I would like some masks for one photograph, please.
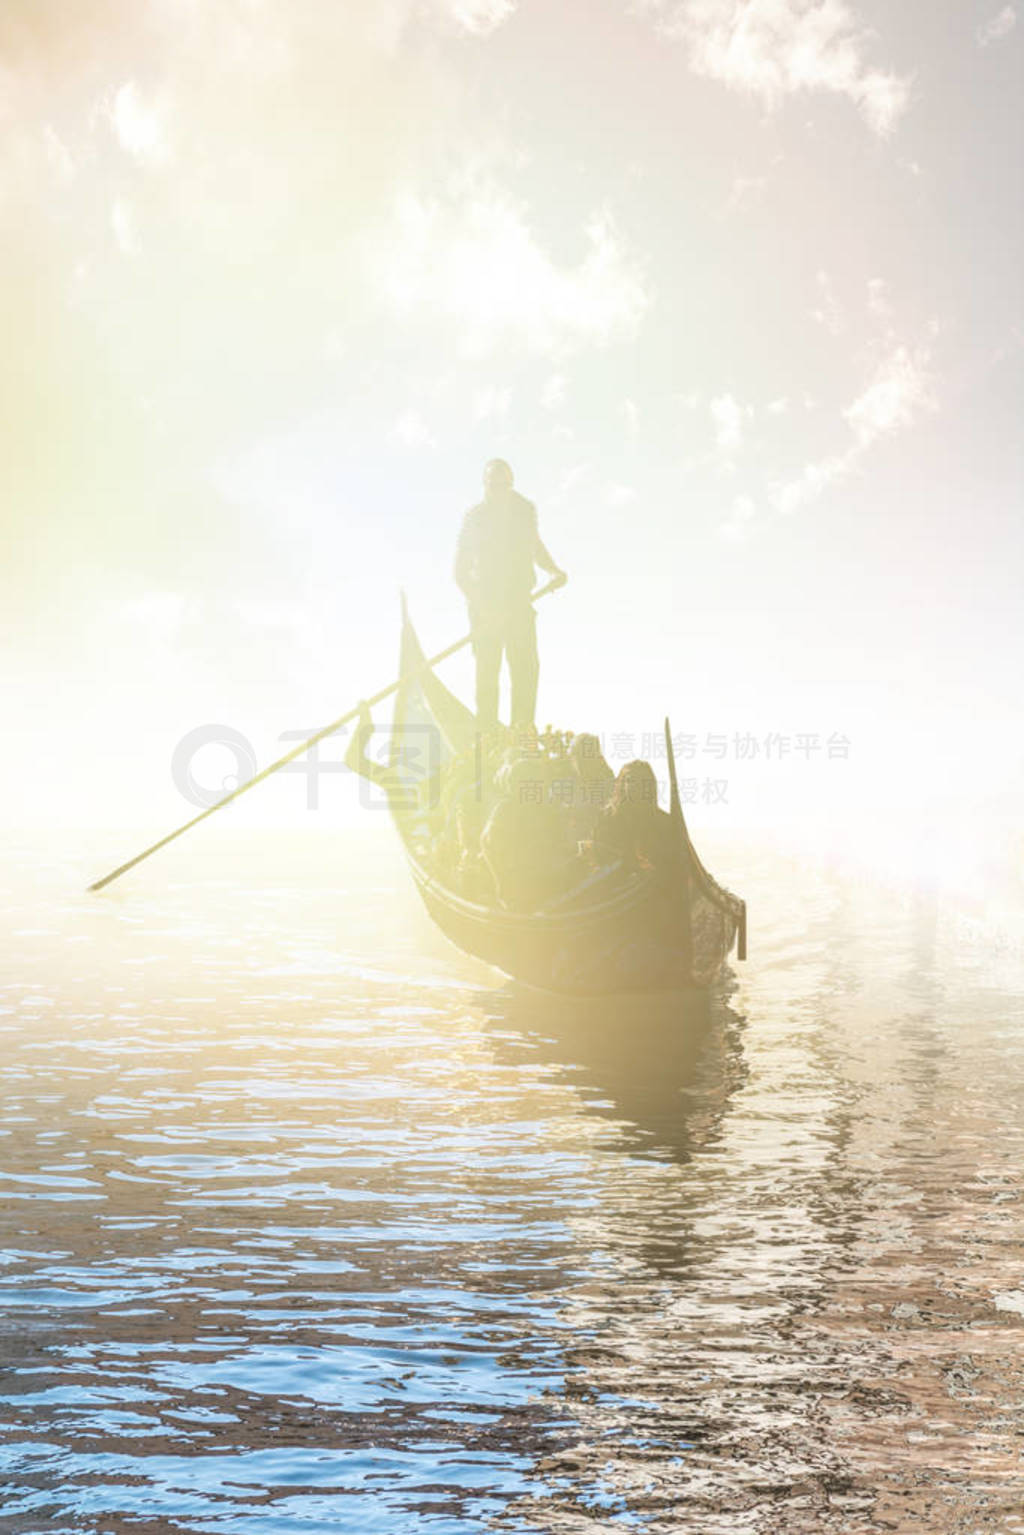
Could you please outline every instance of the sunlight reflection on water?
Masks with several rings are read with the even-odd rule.
[[[883,1529],[941,1474],[946,1495],[1013,1522],[1019,1502],[1019,1326],[1022,1037],[1019,993],[991,984],[981,956],[946,946],[933,903],[886,898],[765,855],[748,859],[753,951],[741,980],[686,1017],[671,999],[569,1005],[520,991],[444,946],[417,912],[394,853],[375,846],[373,878],[364,878],[348,841],[344,884],[319,843],[246,855],[230,842],[191,857],[188,882],[173,862],[99,899],[81,896],[85,864],[32,880],[27,862],[9,890],[3,997],[3,1375],[0,1399],[5,1528],[14,1531],[335,1531]]]

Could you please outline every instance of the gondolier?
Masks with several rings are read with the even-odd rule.
[[[484,468],[484,499],[465,514],[459,535],[454,578],[467,599],[476,661],[476,710],[478,723],[487,730],[498,723],[499,680],[503,656],[507,656],[511,685],[511,724],[533,725],[539,673],[535,615],[530,600],[537,566],[554,576],[566,579],[539,536],[536,506],[515,490],[513,472],[505,460],[493,459]]]

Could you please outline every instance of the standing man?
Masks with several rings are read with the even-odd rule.
[[[476,661],[476,713],[481,728],[490,729],[498,723],[499,680],[503,654],[507,656],[511,683],[511,725],[520,726],[534,724],[539,668],[534,610],[530,602],[536,566],[565,581],[566,575],[555,563],[539,536],[536,506],[515,490],[512,469],[503,459],[492,459],[484,469],[484,499],[466,513],[459,535],[454,578],[467,599]]]

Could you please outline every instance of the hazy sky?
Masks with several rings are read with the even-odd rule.
[[[318,725],[393,673],[399,585],[405,585],[428,647],[444,645],[464,624],[450,569],[455,532],[489,455],[509,457],[572,584],[544,610],[541,715],[581,728],[649,730],[668,709],[678,731],[846,733],[859,794],[972,793],[1020,773],[1022,310],[1022,22],[1016,4],[848,4],[835,0],[548,0],[4,0],[0,12],[4,589],[7,795],[43,818],[177,818],[167,763],[183,732],[212,719],[247,731],[265,761],[280,731]],[[730,761],[735,818],[770,812],[772,795],[804,793],[792,762],[756,781]],[[808,763],[819,796],[842,801],[838,764]]]

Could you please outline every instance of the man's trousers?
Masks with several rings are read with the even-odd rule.
[[[506,614],[471,613],[476,670],[476,713],[481,728],[487,729],[498,723],[499,682],[503,656],[507,657],[511,686],[510,725],[532,725],[534,721],[539,675],[539,662],[536,634],[536,616],[529,603]]]

